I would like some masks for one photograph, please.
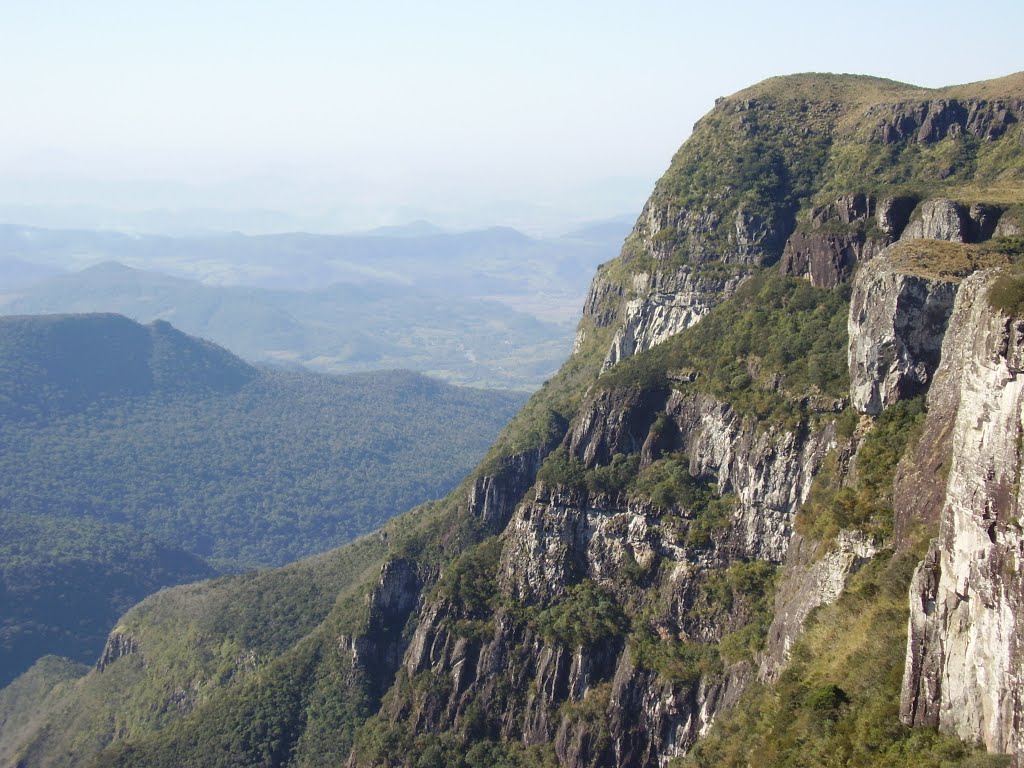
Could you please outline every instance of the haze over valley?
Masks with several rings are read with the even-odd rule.
[[[614,257],[633,224],[632,215],[590,224],[557,238],[535,239],[505,227],[449,234],[424,223],[357,236],[329,236],[297,233],[256,237],[232,234],[179,238],[97,231],[46,230],[0,224],[0,314],[117,312],[142,322],[165,319],[184,331],[220,343],[248,360],[336,373],[402,368],[420,371],[459,384],[532,390],[551,375],[570,351],[576,316],[595,266]]]

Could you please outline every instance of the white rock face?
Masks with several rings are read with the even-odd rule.
[[[740,276],[725,277],[696,274],[688,266],[673,272],[640,273],[634,277],[633,293],[641,297],[627,302],[624,318],[615,335],[602,367],[602,372],[629,356],[643,352],[697,323],[714,306],[730,297],[740,282]]]
[[[914,215],[902,234],[900,239],[933,239],[966,242],[970,239],[971,220],[963,206],[948,199],[940,198],[922,203],[919,212]]]
[[[958,287],[956,282],[902,274],[894,270],[886,253],[861,267],[854,281],[848,325],[849,337],[848,358],[851,382],[852,405],[862,413],[877,415],[890,404],[921,391],[926,387],[939,363],[942,340]]]
[[[1014,236],[1024,233],[1024,228],[1019,221],[1006,214],[1004,214],[999,220],[994,233],[995,236]]]
[[[740,418],[729,408],[710,398],[701,398],[695,401],[675,394],[665,410],[686,437],[685,450],[691,459],[691,471],[695,476],[716,477],[720,493],[735,493],[739,503],[734,518],[733,536],[745,557],[782,563],[789,546],[794,514],[809,492],[811,482],[833,441],[833,433],[829,430],[802,437],[774,426],[764,427]]]
[[[805,621],[814,608],[834,603],[842,593],[850,575],[877,553],[877,547],[862,533],[854,531],[841,531],[833,547],[819,557],[814,544],[797,535],[793,537],[781,583],[776,596],[773,620],[768,632],[765,652],[761,659],[759,675],[762,680],[775,681],[787,662],[792,645],[802,630]]]
[[[798,435],[773,426],[765,428],[737,416],[729,407],[708,396],[686,396],[673,391],[661,407],[677,432],[679,445],[690,458],[690,471],[695,477],[715,478],[721,493],[733,493],[737,501],[727,546],[731,555],[780,563],[785,559],[792,534],[793,518],[833,441],[831,428],[808,435]],[[522,505],[513,516],[505,534],[508,539],[502,569],[509,594],[516,599],[547,600],[561,593],[574,576],[586,576],[600,581],[620,570],[627,555],[642,566],[658,554],[683,561],[685,553],[655,523],[657,516],[644,501],[617,507],[605,498],[589,504],[584,494],[548,496],[545,491],[532,503]],[[569,443],[575,456],[607,459],[616,452],[635,451],[644,436],[628,428],[630,412],[653,412],[657,406],[645,401],[609,403],[607,397],[599,396],[582,410]]]
[[[1022,411],[1024,402],[1024,322],[1009,319],[989,307],[986,295],[993,273],[981,273],[967,279],[961,287],[944,344],[943,359],[928,401],[957,403],[952,435],[952,458],[940,522],[940,535],[916,572],[910,591],[911,611],[907,657],[901,701],[901,717],[907,724],[930,725],[955,733],[968,742],[981,739],[989,751],[1013,753],[1018,761],[1024,758],[1024,673],[1019,622],[1024,613],[1024,591],[1021,470]]]

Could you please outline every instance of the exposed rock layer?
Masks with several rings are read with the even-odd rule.
[[[896,401],[922,393],[926,389],[939,362],[942,341],[958,286],[957,281],[934,279],[897,272],[886,259],[882,258],[862,267],[854,282],[849,319],[849,363],[852,405],[859,411],[874,416]]]
[[[936,376],[929,401],[957,404],[952,422],[951,457],[940,522],[940,533],[914,577],[910,595],[911,613],[901,715],[908,724],[939,726],[969,740],[980,737],[989,750],[1024,755],[1024,695],[1019,681],[1024,680],[1018,626],[1024,607],[1021,470],[1021,439],[1024,404],[1024,323],[1001,315],[989,306],[986,294],[993,275],[985,272],[968,279],[962,286],[943,348],[943,363]]]

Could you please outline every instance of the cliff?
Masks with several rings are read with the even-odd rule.
[[[600,268],[585,304],[573,355],[510,424],[482,465],[451,497],[401,516],[353,547],[278,571],[173,593],[137,607],[123,619],[104,662],[62,700],[73,727],[23,733],[24,765],[184,765],[243,764],[668,766],[765,764],[976,765],[975,740],[1020,762],[1018,685],[1020,400],[1020,206],[1024,199],[1024,76],[936,91],[859,76],[804,75],[768,81],[716,103],[659,181],[619,259]],[[172,649],[154,628],[157,617],[191,640]],[[132,705],[109,700],[88,711],[100,691],[124,691]]]
[[[910,592],[910,628],[900,714],[907,724],[937,726],[967,739],[980,739],[989,750],[1024,756],[1024,703],[1020,686],[1022,666],[1018,624],[1022,619],[1022,532],[1021,449],[1024,379],[1019,378],[1024,360],[1024,323],[992,308],[988,296],[998,278],[985,273],[969,278],[960,289],[942,349],[942,362],[928,397],[933,405],[928,419],[949,422],[947,477],[941,495],[938,534],[915,573]]]

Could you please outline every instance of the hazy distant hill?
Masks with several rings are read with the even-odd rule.
[[[595,265],[613,257],[630,226],[623,219],[592,226],[561,239],[537,240],[505,227],[466,233],[441,233],[424,223],[357,236],[282,235],[251,237],[239,235],[175,238],[100,232],[43,230],[0,225],[0,258],[17,258],[39,270],[77,270],[30,285],[0,277],[0,314],[34,314],[48,312],[119,312],[141,322],[164,318],[189,333],[214,340],[250,360],[302,364],[328,373],[406,367],[459,383],[532,389],[550,375],[571,348],[574,318]]]
[[[361,285],[341,284],[310,292],[272,290],[246,287],[205,286],[195,281],[132,269],[118,264],[104,263],[71,275],[61,275],[0,298],[0,313],[117,312],[144,323],[161,317],[194,335],[214,340],[250,360],[305,365],[316,370],[339,373],[366,370],[405,368],[427,372],[458,383],[489,383],[510,387],[529,387],[541,382],[572,340],[568,324],[544,321],[499,302],[424,293],[416,287],[376,282]]]
[[[521,395],[453,387],[406,371],[340,376],[257,369],[212,343],[189,337],[162,321],[144,327],[119,315],[0,317],[0,686],[45,652],[87,660],[98,654],[106,628],[124,609],[159,587],[253,566],[279,565],[348,540],[373,529],[394,514],[447,492],[465,475],[524,399]]]
[[[122,397],[150,395],[167,396],[179,394],[200,397],[215,393],[232,393],[259,375],[258,371],[222,348],[203,340],[190,338],[162,320],[145,327],[116,314],[16,316],[0,319],[0,416],[11,419],[31,415],[57,417],[74,413],[93,403],[117,403]]]

